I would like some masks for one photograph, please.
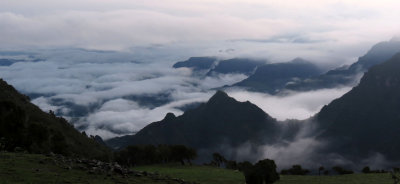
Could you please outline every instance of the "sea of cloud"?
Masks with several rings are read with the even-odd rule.
[[[57,49],[53,50],[44,50],[26,53],[14,53],[12,57],[30,57],[43,59],[39,61],[18,62],[8,66],[0,66],[0,76],[23,93],[31,96],[33,102],[45,111],[51,110],[71,121],[77,128],[92,135],[99,135],[106,139],[118,136],[135,133],[145,126],[152,122],[161,120],[169,112],[179,115],[183,113],[183,107],[193,104],[207,101],[215,92],[214,88],[233,84],[247,78],[242,74],[227,74],[203,77],[194,76],[190,69],[175,69],[171,67],[175,61],[138,61],[134,54],[127,52],[107,52],[77,49]],[[339,88],[297,93],[290,92],[283,96],[274,96],[262,93],[249,92],[242,89],[229,90],[228,94],[240,101],[250,101],[278,120],[293,119],[305,119],[315,114],[324,105],[348,91],[351,88]],[[4,58],[8,53],[2,53]]]

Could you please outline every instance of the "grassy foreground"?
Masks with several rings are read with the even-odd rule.
[[[142,171],[157,172],[163,175],[167,175],[171,177],[181,178],[187,181],[197,182],[203,184],[244,184],[245,182],[244,177],[242,173],[237,171],[229,170],[206,166],[191,166],[169,165],[155,165],[151,166],[142,166],[133,168],[136,170]],[[281,180],[275,183],[278,184],[393,184],[390,174],[350,174],[352,175],[332,176],[291,176],[287,175],[281,176]]]
[[[145,176],[138,177],[132,176],[124,177],[117,174],[90,174],[87,170],[79,169],[79,164],[75,167],[69,168],[62,167],[57,161],[43,155],[18,153],[8,153],[0,152],[0,184],[22,183],[43,184],[51,183],[58,184],[65,183],[106,184],[122,183],[143,184],[179,184],[172,179],[164,180],[159,180]],[[144,171],[156,173],[173,178],[179,178],[191,182],[195,182],[203,184],[245,184],[243,173],[236,171],[205,166],[184,166],[173,164],[171,165],[157,165],[136,167],[132,170]],[[281,176],[281,180],[275,184],[393,184],[390,174],[351,174],[353,175],[333,176]]]
[[[65,183],[74,184],[113,184],[118,183],[122,184],[126,183],[139,184],[157,184],[166,183],[175,184],[179,183],[172,180],[166,181],[158,181],[146,176],[137,177],[133,176],[124,177],[118,174],[112,174],[108,175],[104,174],[92,174],[85,170],[73,167],[71,168],[62,168],[57,162],[50,158],[43,155],[18,153],[8,153],[0,152],[0,184],[13,184],[17,183],[42,184],[61,184]]]

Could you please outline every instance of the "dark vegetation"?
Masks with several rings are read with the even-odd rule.
[[[336,172],[336,173],[340,175],[349,174],[353,174],[354,172],[350,170],[347,170],[339,166],[336,166],[332,167],[332,170]]]
[[[191,165],[191,160],[195,159],[197,155],[196,150],[187,147],[183,145],[160,145],[156,146],[152,145],[141,145],[137,146],[129,146],[119,151],[115,151],[115,161],[126,166],[132,166],[154,164],[162,164],[180,162],[183,166],[186,163]]]
[[[362,173],[368,174],[375,173],[387,173],[387,171],[383,170],[371,170],[369,166],[364,167],[362,170],[361,169]],[[392,169],[395,171],[396,171],[399,169],[397,168]]]
[[[205,165],[217,167],[221,167],[224,165],[226,169],[239,170],[244,174],[245,178],[247,184],[271,184],[280,179],[279,175],[276,170],[277,167],[274,161],[269,159],[260,160],[254,165],[247,161],[237,163],[236,161],[231,160],[227,160],[225,157],[218,153],[213,153],[212,155],[213,159],[210,163]]]
[[[289,169],[285,169],[281,170],[281,174],[284,175],[305,175],[309,173],[310,173],[310,171],[306,169],[303,169],[301,165],[293,165],[292,168]]]
[[[0,79],[0,149],[8,151],[20,150],[24,150],[30,153],[48,153],[52,152],[69,156],[79,156],[89,158],[95,158],[101,160],[108,160],[112,159],[112,153],[110,149],[103,145],[98,144],[95,140],[84,135],[78,131],[64,119],[60,117],[56,117],[53,112],[45,113],[36,106],[31,103],[28,97],[19,93],[11,86],[4,81]]]

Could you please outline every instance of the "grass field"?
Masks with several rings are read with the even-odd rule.
[[[74,184],[113,184],[117,183],[124,184],[122,183],[143,184],[157,184],[166,183],[177,184],[177,182],[171,181],[166,182],[162,181],[156,181],[148,177],[133,177],[135,176],[127,177],[123,177],[117,174],[112,174],[108,176],[105,174],[89,174],[88,171],[73,168],[69,169],[62,168],[47,157],[43,155],[16,153],[0,153],[0,184],[16,184],[20,183],[39,184],[61,184],[65,183]],[[40,163],[41,160],[49,160],[44,163]]]
[[[8,153],[0,152],[0,184],[29,183],[36,184],[45,184],[49,183],[60,184],[64,183],[79,184],[112,184],[116,183],[148,184],[178,184],[173,180],[155,180],[149,177],[136,177],[132,176],[126,177],[116,174],[107,175],[105,174],[91,174],[86,170],[76,168],[66,169],[62,167],[50,158],[43,155],[16,153]],[[244,177],[241,172],[230,170],[206,166],[183,166],[174,164],[172,165],[157,165],[134,167],[133,170],[144,171],[156,173],[173,178],[183,179],[186,181],[195,182],[203,184],[244,184]],[[281,176],[281,180],[275,184],[393,184],[390,174],[351,174],[353,175],[333,176]]]
[[[167,175],[171,177],[181,178],[187,181],[192,181],[197,182],[203,184],[245,184],[243,173],[237,171],[229,170],[206,166],[191,166],[169,165],[154,165],[152,166],[145,166],[135,167],[134,169],[141,171],[156,172],[160,174]],[[393,184],[390,174],[350,174],[352,175],[332,176],[281,176],[281,180],[275,183],[278,184]]]

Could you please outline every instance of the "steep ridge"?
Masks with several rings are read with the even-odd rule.
[[[340,98],[335,100],[325,107],[317,114],[316,119],[318,123],[320,133],[318,137],[321,139],[328,140],[330,146],[325,150],[328,152],[335,152],[351,158],[362,158],[375,153],[380,153],[390,159],[395,159],[399,160],[400,156],[400,120],[400,52],[388,61],[373,67],[364,75],[359,85]]]
[[[111,155],[111,151],[106,147],[97,143],[96,140],[87,137],[86,135],[79,132],[70,124],[65,119],[55,116],[54,113],[46,113],[30,102],[29,97],[21,94],[10,85],[0,79],[0,149],[11,151],[18,149],[23,149],[33,153],[47,153],[52,152],[70,156],[79,156],[89,158],[94,158],[104,160],[108,160]]]

